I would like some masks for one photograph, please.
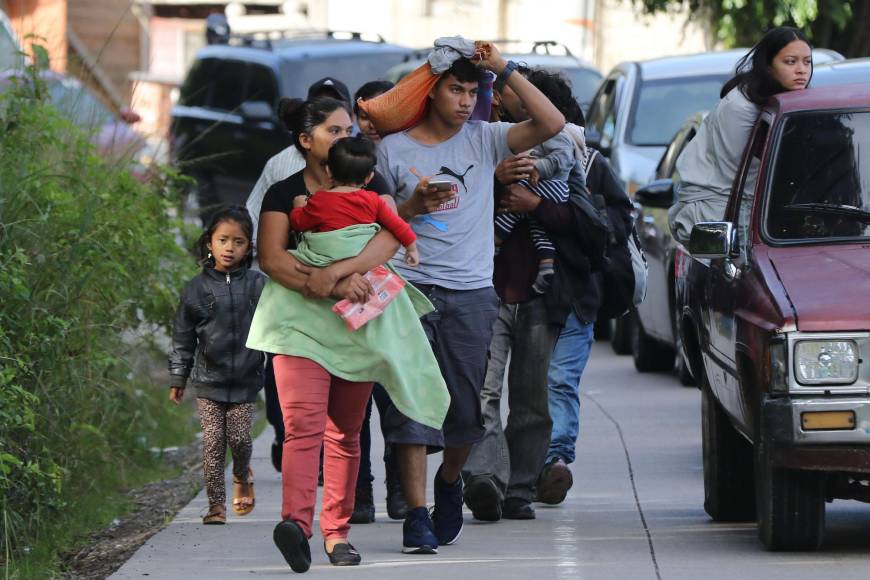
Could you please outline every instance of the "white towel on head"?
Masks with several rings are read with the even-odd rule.
[[[475,43],[461,36],[454,36],[450,37],[441,37],[437,39],[434,44],[435,48],[428,54],[428,61],[434,74],[441,74],[450,68],[455,61],[461,57],[472,58],[475,53]]]

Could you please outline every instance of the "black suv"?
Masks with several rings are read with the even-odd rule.
[[[199,52],[181,88],[178,104],[172,109],[171,148],[173,161],[185,172],[196,180],[199,206],[204,210],[219,203],[244,203],[268,159],[290,144],[290,135],[277,118],[276,109],[279,98],[286,97],[305,98],[309,86],[320,78],[331,76],[344,82],[352,93],[367,81],[384,78],[387,70],[405,59],[411,49],[385,43],[382,39],[364,40],[359,33],[339,33],[328,32],[262,40],[249,36],[224,35]]]

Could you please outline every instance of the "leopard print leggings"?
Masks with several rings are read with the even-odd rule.
[[[209,504],[226,505],[225,476],[226,448],[229,444],[233,459],[233,474],[236,480],[244,481],[248,477],[252,448],[251,432],[254,406],[252,403],[235,404],[218,402],[202,398],[197,398],[197,404],[203,432],[203,465],[205,484]]]

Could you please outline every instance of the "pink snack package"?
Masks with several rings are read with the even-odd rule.
[[[399,293],[405,285],[405,281],[400,277],[381,265],[374,268],[364,275],[371,283],[374,291],[373,295],[364,303],[353,303],[346,299],[340,300],[331,309],[344,320],[346,325],[351,331],[355,331],[371,320],[382,314],[387,306]]]

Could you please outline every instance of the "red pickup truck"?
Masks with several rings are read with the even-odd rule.
[[[702,432],[706,512],[716,521],[757,520],[761,542],[770,550],[815,550],[823,542],[826,502],[838,498],[870,502],[870,83],[790,92],[773,98],[762,112],[754,128],[732,190],[723,222],[696,223],[687,248],[679,247],[676,262],[676,302],[679,330],[693,373],[702,388]]]

